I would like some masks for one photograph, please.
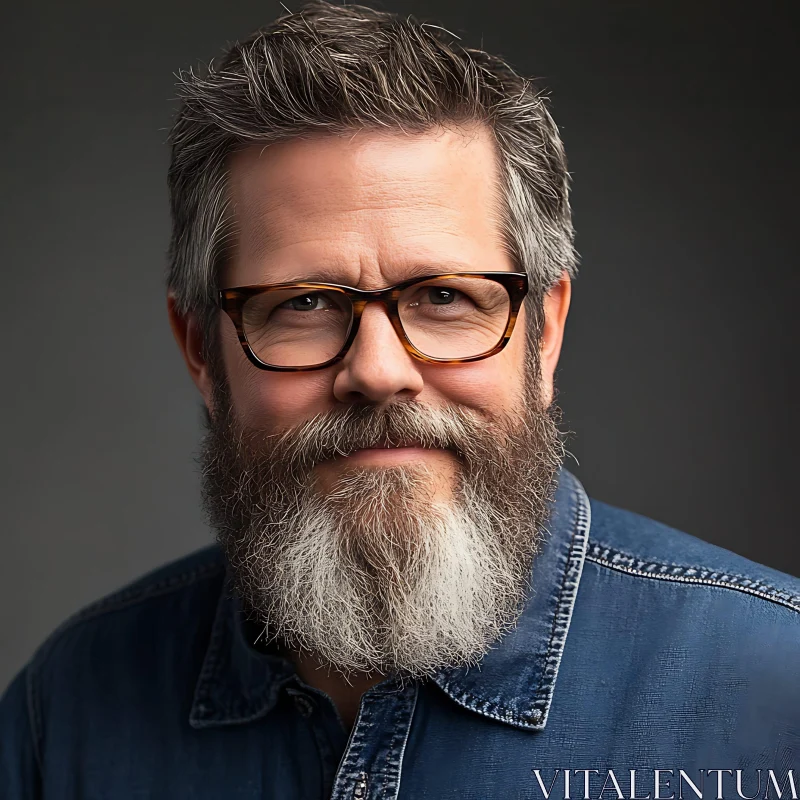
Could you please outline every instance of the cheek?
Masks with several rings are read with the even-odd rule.
[[[512,347],[513,340],[502,352],[486,360],[461,365],[441,366],[430,365],[424,372],[426,387],[433,403],[449,403],[463,405],[491,416],[501,410],[509,411],[517,407],[523,397],[524,379],[524,351]]]
[[[436,387],[443,400],[473,408],[491,416],[501,411],[513,413],[524,402],[525,392],[526,349],[527,345],[525,312],[523,307],[509,342],[503,350],[496,355],[481,361],[443,368],[436,372],[429,372],[431,385]]]
[[[252,365],[245,356],[237,339],[223,342],[223,350],[234,413],[243,424],[254,429],[266,429],[292,427],[330,408],[332,399],[333,374],[331,369],[308,372],[286,373],[261,370]]]

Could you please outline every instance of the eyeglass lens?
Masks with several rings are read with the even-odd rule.
[[[398,299],[398,314],[407,337],[414,347],[426,356],[442,359],[460,359],[480,355],[493,349],[502,340],[510,315],[510,298],[504,286],[496,281],[477,277],[434,278],[418,282],[402,290]],[[353,323],[353,307],[347,295],[334,289],[288,288],[264,292],[248,299],[242,308],[242,323],[248,343],[259,360],[273,366],[296,367],[321,364],[335,357],[345,344]]]

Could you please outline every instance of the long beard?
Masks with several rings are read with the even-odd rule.
[[[226,555],[235,586],[252,620],[264,627],[267,637],[298,651],[308,652],[337,671],[425,676],[442,667],[476,664],[493,643],[517,621],[530,588],[530,574],[555,490],[555,479],[565,452],[558,426],[559,407],[541,408],[530,379],[519,415],[487,418],[459,405],[433,408],[412,400],[381,407],[367,405],[338,408],[289,430],[270,432],[243,429],[234,416],[225,385],[216,386],[215,414],[206,418],[207,431],[201,452],[204,506]],[[458,468],[449,498],[441,501],[432,491],[437,477],[423,461],[384,468],[346,467],[327,491],[321,490],[313,468],[323,461],[361,448],[410,442],[453,451]]]

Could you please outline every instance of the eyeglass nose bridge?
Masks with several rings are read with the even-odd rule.
[[[361,318],[368,304],[377,302],[384,306],[394,331],[406,349],[412,356],[416,355],[420,359],[428,360],[413,344],[408,337],[403,327],[397,307],[401,291],[398,287],[381,290],[359,290],[358,296],[350,296],[353,313],[351,327],[344,345],[337,357],[340,361],[347,354],[355,340],[360,329]]]

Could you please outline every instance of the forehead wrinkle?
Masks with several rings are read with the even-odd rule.
[[[323,209],[304,218],[304,224],[298,225],[287,219],[283,208],[269,220],[263,217],[280,205],[271,199],[253,204],[251,211],[259,210],[261,214],[249,217],[245,225],[239,227],[239,236],[247,238],[245,251],[249,260],[261,261],[276,258],[280,261],[280,251],[307,250],[312,254],[310,260],[316,262],[348,263],[366,259],[388,264],[397,261],[418,260],[418,250],[431,253],[430,258],[435,262],[460,260],[469,237],[459,224],[458,213],[444,205],[429,203],[426,208],[411,209],[411,214],[387,204],[387,213],[380,212],[380,218],[370,219],[375,208],[355,208],[330,215]],[[446,213],[432,215],[437,207]],[[368,224],[358,226],[361,218]]]
[[[400,237],[391,229],[376,235],[367,235],[361,230],[345,230],[341,227],[336,228],[338,235],[328,238],[315,229],[284,243],[279,232],[266,233],[258,247],[250,236],[246,253],[241,253],[256,274],[249,283],[275,283],[309,281],[341,284],[369,290],[384,288],[415,277],[448,272],[482,272],[508,268],[500,259],[478,258],[469,238],[454,225],[450,224],[402,236],[408,226],[400,225]]]
[[[320,190],[328,192],[338,214],[352,214],[362,219],[373,215],[390,214],[389,223],[393,211],[412,215],[416,212],[427,221],[432,210],[444,212],[443,216],[459,217],[464,210],[461,206],[463,198],[452,198],[441,187],[439,178],[435,175],[415,174],[414,180],[408,181],[405,175],[392,175],[371,164],[361,164],[358,182],[351,175],[340,185],[319,183],[319,176],[314,176],[312,185],[294,184],[287,181],[282,182],[276,192],[264,191],[259,180],[259,157],[254,165],[251,159],[244,157],[237,162],[235,192],[241,195],[238,205],[247,219],[265,221],[272,216],[271,224],[280,226],[287,207],[294,207],[296,213],[306,218],[319,215],[324,219],[330,211],[330,205],[321,205]],[[487,219],[496,224],[501,210],[497,201],[499,170],[496,148],[490,144],[492,181],[494,190],[489,192],[489,207],[483,210]],[[251,225],[260,246],[268,247],[279,234],[269,230],[269,224],[259,226]],[[346,200],[348,208],[343,208]]]
[[[362,170],[359,182],[331,186],[323,197],[311,186],[284,181],[272,193],[259,179],[259,173],[248,160],[240,160],[238,174],[233,176],[238,191],[239,237],[246,237],[246,249],[239,252],[251,263],[269,259],[276,267],[284,260],[288,278],[322,279],[324,274],[354,275],[364,271],[369,282],[377,288],[402,280],[412,272],[477,271],[504,268],[502,264],[462,264],[462,259],[475,262],[475,254],[470,253],[472,243],[482,250],[488,242],[502,247],[504,238],[499,219],[502,215],[502,203],[498,203],[499,166],[496,148],[492,147],[491,182],[496,184],[487,196],[488,206],[478,210],[468,209],[468,216],[478,213],[488,225],[479,225],[481,234],[475,237],[474,218],[471,223],[463,214],[463,197],[451,201],[432,177],[424,174],[409,184],[396,177]],[[301,276],[295,268],[305,258],[304,247],[308,250],[310,272]],[[327,282],[349,283],[345,280],[328,278]],[[297,258],[291,258],[292,247],[297,247]],[[280,257],[280,250],[289,251],[285,260]],[[448,240],[460,242],[451,248]]]

